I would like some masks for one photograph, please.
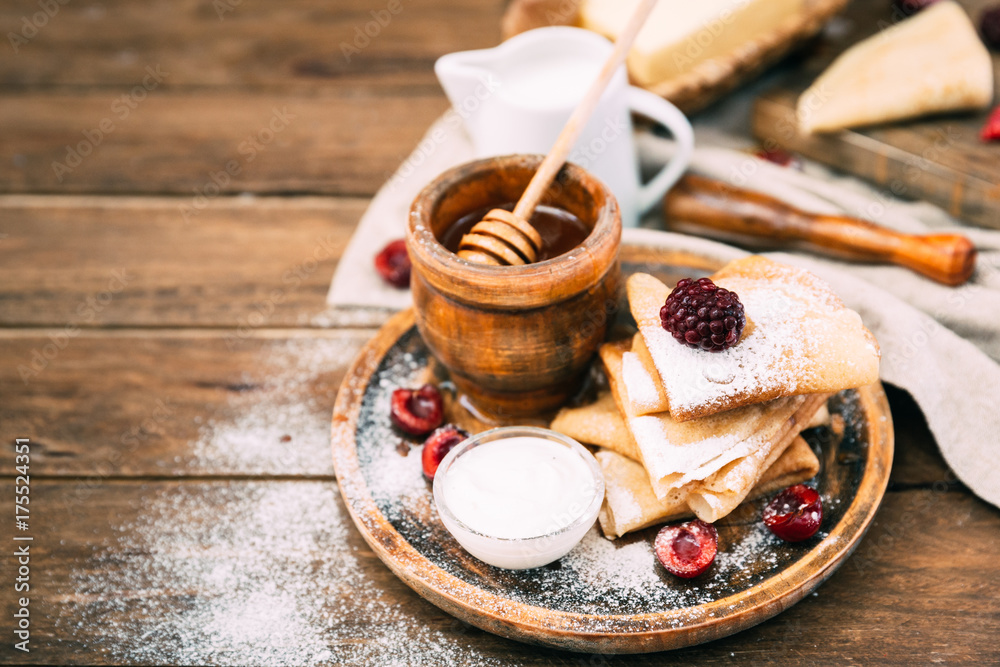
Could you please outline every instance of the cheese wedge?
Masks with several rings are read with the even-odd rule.
[[[751,256],[731,262],[711,276],[715,283],[736,293],[745,307],[747,325],[738,344],[715,354],[682,345],[661,327],[659,312],[671,290],[650,274],[633,274],[627,281],[629,304],[654,367],[635,362],[625,368],[645,368],[654,383],[658,376],[668,405],[656,405],[650,400],[631,402],[639,383],[628,369],[624,377],[631,409],[638,414],[667,410],[675,421],[694,419],[782,397],[818,393],[829,393],[870,384],[878,379],[880,351],[874,337],[863,325],[859,314],[847,308],[827,284],[809,272],[758,256]]]
[[[648,474],[641,464],[614,451],[601,450],[595,455],[602,469],[606,488],[606,498],[599,515],[599,521],[603,534],[611,540],[631,532],[664,522],[693,517],[693,513],[684,497],[671,497],[662,501],[656,496],[650,484]],[[761,476],[745,499],[753,499],[810,479],[819,472],[819,461],[805,440],[799,436],[794,439],[791,444]]]
[[[804,134],[819,133],[916,117],[932,113],[983,108],[990,105],[993,95],[993,71],[991,58],[964,10],[954,2],[947,0],[933,4],[916,15],[878,33],[846,50],[830,66],[799,98],[797,106],[798,125]]]
[[[627,67],[632,78],[641,85],[651,85],[680,76],[703,62],[732,52],[751,40],[775,30],[781,23],[801,11],[805,0],[659,0],[636,39],[627,59]],[[580,6],[579,19],[582,27],[599,33],[614,41],[618,38],[640,0],[583,0]]]

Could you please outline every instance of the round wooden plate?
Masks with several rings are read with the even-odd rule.
[[[407,442],[389,423],[389,399],[393,388],[416,385],[426,380],[445,381],[418,334],[411,310],[393,317],[365,347],[345,377],[334,409],[332,439],[335,471],[347,509],[370,547],[397,576],[430,602],[470,624],[504,637],[575,651],[605,653],[641,653],[676,648],[708,641],[749,628],[793,605],[829,577],[856,547],[874,517],[887,484],[893,453],[893,429],[887,402],[880,384],[840,393],[828,403],[836,425],[804,432],[823,465],[815,483],[824,500],[824,522],[819,535],[803,543],[788,545],[770,534],[759,519],[763,501],[747,502],[719,523],[720,554],[707,574],[684,582],[664,572],[651,551],[656,527],[610,542],[595,527],[575,550],[553,565],[528,571],[507,571],[489,566],[467,554],[444,529],[434,509],[430,485],[422,479],[419,442]],[[625,275],[641,269],[673,282],[683,276],[706,274],[720,265],[718,259],[687,251],[623,244],[622,262]],[[449,400],[449,419],[468,422],[469,415]]]

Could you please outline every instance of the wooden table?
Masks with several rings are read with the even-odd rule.
[[[499,40],[500,0],[336,1],[180,0],[156,3],[23,1],[0,6],[4,42],[0,68],[0,414],[5,462],[1,499],[13,511],[15,438],[30,438],[30,514],[28,531],[4,520],[2,662],[83,663],[596,664],[625,660],[569,654],[522,645],[464,626],[412,593],[376,559],[351,525],[336,489],[329,450],[329,418],[339,381],[352,357],[388,314],[376,310],[327,310],[323,301],[334,266],[368,200],[447,105],[432,75],[433,59],[449,51],[493,45]],[[783,615],[736,636],[672,654],[637,657],[637,663],[996,663],[1000,658],[1000,514],[953,479],[911,399],[890,388],[898,449],[890,488],[872,530],[849,562],[812,596]],[[30,654],[14,649],[13,619],[21,595],[30,597]],[[30,545],[30,593],[15,593],[15,546]]]

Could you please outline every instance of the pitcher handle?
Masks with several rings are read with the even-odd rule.
[[[691,160],[694,144],[693,130],[691,124],[681,111],[668,101],[648,91],[629,85],[628,92],[628,103],[631,110],[663,125],[669,130],[676,143],[676,149],[672,158],[648,183],[640,186],[637,197],[638,210],[641,214],[646,212],[660,201],[673,184],[682,176]]]

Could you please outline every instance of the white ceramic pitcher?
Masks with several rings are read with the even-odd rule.
[[[522,33],[494,48],[448,54],[438,60],[434,69],[456,112],[463,118],[478,157],[524,153],[545,154],[550,150],[567,119],[594,79],[613,48],[612,43],[596,33],[573,27],[546,27]],[[628,85],[624,65],[614,76],[568,159],[592,172],[607,184],[618,200],[624,226],[636,226],[640,216],[657,203],[683,173],[689,163],[693,146],[693,131],[687,119],[675,106],[650,92]],[[676,149],[670,162],[646,184],[641,184],[633,139],[630,110],[666,125],[676,141]]]

